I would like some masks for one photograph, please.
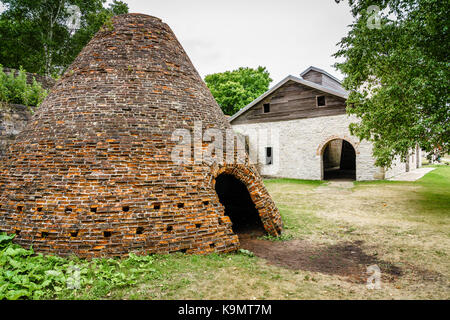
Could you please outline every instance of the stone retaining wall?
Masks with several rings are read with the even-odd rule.
[[[31,117],[31,111],[27,106],[14,104],[8,104],[0,102],[0,157],[3,156],[9,143],[13,142],[18,134],[25,128],[27,124]]]
[[[5,103],[0,101],[0,157],[4,154],[8,144],[12,143],[16,137],[26,126],[26,125],[31,118],[32,114],[31,108],[23,105]],[[54,86],[55,80],[49,77],[31,73],[26,73],[27,77],[27,83],[32,85],[33,78],[42,85],[43,89],[49,90]],[[18,70],[7,68],[3,68],[3,71],[7,74],[14,72],[17,76]]]

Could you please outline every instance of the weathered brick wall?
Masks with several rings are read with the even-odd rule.
[[[183,128],[192,132],[196,121],[202,121],[204,128],[216,128],[223,131],[231,128],[219,107],[169,27],[157,18],[138,14],[129,14],[113,18],[113,26],[102,29],[83,50],[34,115],[26,128],[10,147],[0,166],[0,230],[17,233],[16,242],[25,246],[31,246],[40,252],[49,252],[64,255],[76,254],[83,257],[102,256],[122,256],[131,251],[144,253],[181,251],[191,253],[226,252],[237,249],[240,242],[235,234],[214,189],[215,179],[220,173],[231,173],[245,183],[267,231],[274,236],[280,233],[282,225],[279,213],[254,167],[229,163],[222,165],[189,164],[177,165],[171,161],[171,153],[177,142],[171,140],[173,130]],[[205,151],[208,145],[204,144],[200,147]]]

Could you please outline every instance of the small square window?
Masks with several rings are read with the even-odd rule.
[[[267,103],[263,105],[264,114],[265,113],[269,113],[270,111],[270,103]]]
[[[317,96],[317,106],[325,106],[326,104],[326,100],[325,96]]]
[[[272,165],[273,163],[273,156],[272,147],[267,147],[266,150],[266,165]]]

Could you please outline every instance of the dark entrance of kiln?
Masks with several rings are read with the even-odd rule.
[[[225,214],[231,218],[233,232],[239,235],[240,237],[246,235],[265,235],[265,230],[258,212],[244,183],[239,180],[232,175],[228,174],[221,174],[216,179],[215,189],[219,198],[219,200],[225,209]]]
[[[356,180],[356,152],[352,144],[345,140],[341,139],[337,139],[331,141],[327,144],[323,153],[323,162],[324,176],[323,174],[325,180]]]

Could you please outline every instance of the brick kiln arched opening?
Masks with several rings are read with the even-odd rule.
[[[239,235],[261,234],[262,235],[266,233],[260,216],[245,184],[234,176],[230,174],[222,173],[216,179],[215,187],[220,203],[225,207],[225,214],[231,219],[233,232]]]
[[[322,156],[323,180],[356,180],[356,151],[352,144],[344,139],[335,139],[328,142],[323,149]]]

